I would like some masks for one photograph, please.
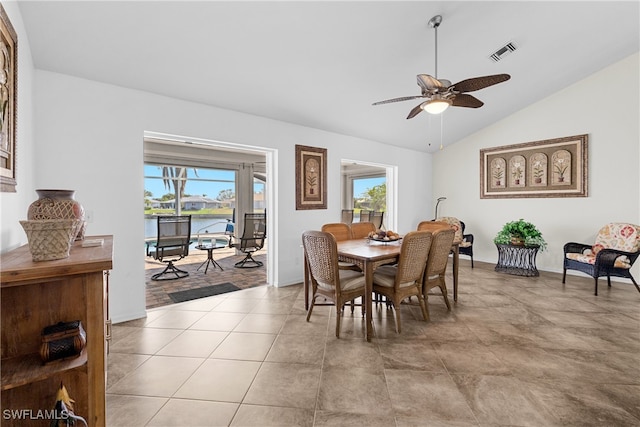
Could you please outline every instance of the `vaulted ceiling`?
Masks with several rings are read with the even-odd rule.
[[[447,146],[640,50],[640,14],[638,1],[559,1],[553,2],[485,1],[314,1],[123,1],[23,1],[19,3],[36,68],[154,93],[422,151],[437,151],[441,138]],[[444,19],[438,31],[438,76],[455,82],[472,77],[503,73],[512,75],[509,81],[472,93],[486,104],[479,109],[449,108],[441,117],[424,113],[407,121],[406,116],[419,100],[376,106],[370,104],[383,99],[420,94],[415,75],[422,73],[435,75],[435,31],[426,24],[438,13]],[[510,41],[518,48],[498,62],[491,61],[490,55]]]

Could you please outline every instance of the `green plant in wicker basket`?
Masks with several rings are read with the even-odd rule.
[[[546,241],[543,239],[542,234],[533,224],[522,219],[506,223],[494,238],[494,243],[499,244],[512,244],[515,238],[522,240],[525,246],[537,246],[542,251],[546,250],[547,245]]]

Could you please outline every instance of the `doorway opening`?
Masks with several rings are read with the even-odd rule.
[[[145,224],[145,249],[157,234],[157,215],[192,215],[190,254],[178,262],[190,273],[187,277],[177,280],[150,281],[150,270],[161,266],[159,261],[145,255],[147,309],[174,303],[173,292],[225,284],[231,284],[240,289],[272,284],[275,255],[273,241],[275,218],[269,207],[273,205],[274,186],[272,173],[276,152],[265,148],[149,132],[145,132],[144,144]],[[249,271],[235,268],[234,264],[243,258],[244,254],[229,246],[229,240],[241,235],[245,213],[258,213],[267,212],[267,237],[264,248],[254,255],[263,262],[264,266]],[[205,246],[216,246],[216,251],[205,250]],[[215,262],[208,261],[212,256]]]

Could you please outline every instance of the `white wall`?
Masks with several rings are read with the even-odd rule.
[[[28,205],[37,198],[33,185],[35,168],[33,158],[34,154],[34,97],[33,88],[34,68],[30,48],[17,2],[3,2],[3,6],[17,34],[18,50],[17,115],[16,156],[17,188],[15,193],[0,193],[0,247],[2,252],[18,247],[26,242],[26,236],[18,221],[26,219]]]
[[[345,158],[399,166],[399,196],[401,203],[398,215],[398,229],[412,230],[423,212],[429,210],[431,166],[430,155],[409,150],[393,148],[377,143],[234,112],[39,70],[35,73],[36,101],[36,149],[34,166],[36,170],[35,188],[66,188],[76,190],[76,198],[95,217],[88,227],[87,234],[113,234],[115,239],[114,262],[111,284],[110,304],[112,318],[116,322],[144,316],[144,230],[142,204],[143,194],[143,132],[148,131],[271,148],[277,150],[277,201],[271,215],[276,221],[276,229],[269,234],[277,238],[275,254],[277,275],[274,284],[280,286],[302,282],[300,235],[306,229],[318,229],[322,223],[340,219],[340,159]],[[294,144],[328,148],[328,210],[295,211]],[[27,190],[29,202],[35,199],[35,193]],[[3,229],[16,226],[3,223]]]
[[[535,224],[541,231],[549,246],[547,250],[537,256],[538,269],[556,272],[562,272],[563,246],[568,241],[592,243],[600,227],[609,222],[628,222],[640,224],[640,180],[638,167],[640,163],[639,102],[639,55],[635,54],[463,140],[435,154],[433,158],[433,197],[446,196],[447,200],[440,204],[439,214],[459,217],[467,224],[467,231],[475,234],[474,259],[492,263],[497,262],[497,251],[492,239],[505,222],[523,218]],[[480,199],[480,149],[568,136],[588,133],[589,138],[588,157],[588,198]],[[639,266],[633,269],[634,276],[638,277]]]

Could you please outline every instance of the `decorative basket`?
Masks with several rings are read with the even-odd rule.
[[[42,342],[40,350],[40,356],[45,364],[58,360],[64,360],[74,358],[79,356],[86,345],[86,333],[80,320],[68,322],[60,322],[56,324],[45,327],[42,331],[41,338]]]
[[[68,258],[71,245],[83,224],[83,220],[73,219],[47,219],[45,220],[33,220],[19,221],[26,233],[33,261],[44,261]]]

